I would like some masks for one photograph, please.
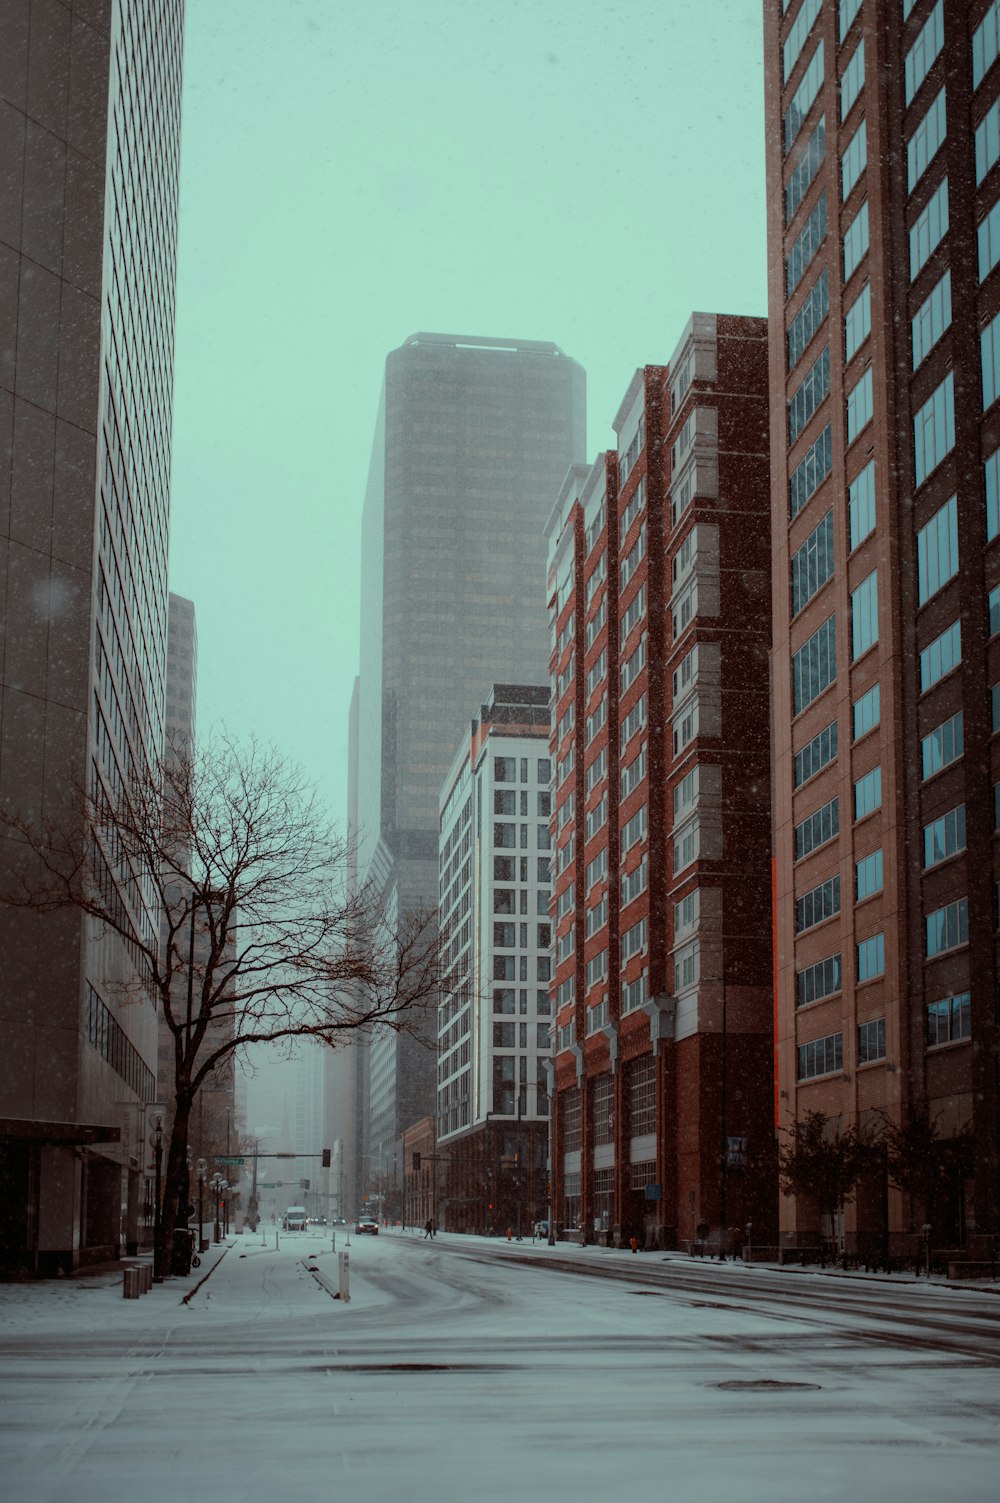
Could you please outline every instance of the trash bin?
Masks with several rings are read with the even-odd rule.
[[[171,1271],[174,1276],[186,1276],[190,1274],[194,1247],[194,1231],[187,1227],[175,1227],[173,1237]]]

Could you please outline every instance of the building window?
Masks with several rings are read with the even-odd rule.
[[[839,1071],[843,1069],[842,1034],[838,1033],[799,1046],[797,1052],[797,1080],[804,1081]]]
[[[882,1060],[885,1056],[885,1018],[877,1018],[861,1023],[858,1027],[858,1064],[861,1065]]]
[[[919,486],[953,449],[955,441],[954,418],[954,374],[950,372],[918,411],[913,420],[914,440],[915,483]]]
[[[841,74],[840,89],[840,115],[841,121],[845,120],[858,97],[864,84],[865,66],[865,53],[863,38],[858,44]]]
[[[949,269],[938,282],[918,310],[911,323],[912,347],[912,367],[916,370],[949,327],[952,319],[951,296],[951,274]]]
[[[850,544],[852,550],[875,529],[875,465],[872,459],[849,485],[849,510]]]
[[[869,218],[868,203],[866,199],[849,225],[843,237],[844,281],[848,282],[869,249]]]
[[[952,496],[917,534],[918,551],[919,603],[923,604],[958,572],[958,561],[957,498]]]
[[[826,958],[797,973],[796,980],[796,1005],[800,1007],[839,993],[842,985],[841,972],[841,955],[834,955]]]
[[[938,0],[905,58],[905,103],[909,105],[943,47],[944,32],[943,11],[943,0]]]
[[[974,33],[972,39],[973,86],[977,88],[995,61],[1000,47],[1000,0],[993,0],[982,21]]]
[[[882,799],[881,776],[881,767],[876,767],[854,782],[854,804],[856,821],[861,820],[881,806]]]
[[[818,697],[834,680],[836,673],[836,629],[835,616],[830,616],[792,657],[793,697],[793,713],[798,714]]]
[[[961,898],[926,916],[926,952],[928,959],[968,943],[968,898]]]
[[[789,501],[790,519],[794,519],[804,507],[830,472],[832,465],[832,445],[831,428],[828,424],[791,474],[789,482]]]
[[[870,282],[866,282],[860,294],[847,311],[845,318],[845,358],[849,363],[870,335],[871,329],[871,291]]]
[[[801,53],[821,6],[822,0],[805,0],[793,22],[783,46],[783,82],[787,82]]]
[[[798,787],[835,759],[837,755],[838,745],[838,729],[837,722],[833,721],[815,736],[794,757],[794,786]]]
[[[833,513],[831,509],[823,518],[791,558],[791,593],[792,615],[797,614],[818,591],[832,575],[834,570],[833,527]]]
[[[846,201],[867,165],[867,139],[866,120],[863,118],[841,157],[842,199]]]
[[[971,1037],[971,1000],[969,991],[927,1004],[927,1046],[932,1047]]]
[[[838,40],[843,42],[854,19],[860,9],[862,0],[840,0],[839,7],[839,29]]]
[[[627,850],[638,841],[645,837],[647,829],[647,807],[644,803],[637,812],[626,823],[622,828],[621,837],[621,854],[624,855]]]
[[[851,594],[852,646],[852,660],[856,660],[878,641],[879,632],[878,617],[878,586],[877,571],[873,571]]]
[[[1000,450],[996,450],[987,460],[984,465],[984,479],[986,499],[986,540],[990,541],[1000,533]]]
[[[929,778],[964,755],[963,713],[961,711],[931,731],[921,742],[922,776],[924,780]]]
[[[790,150],[818,94],[824,79],[824,45],[821,38],[803,74],[798,87],[784,116],[783,126],[784,154]]]
[[[638,866],[628,873],[622,875],[620,881],[620,908],[624,908],[646,890],[648,877],[648,857],[644,854]]]
[[[883,854],[881,848],[860,859],[855,866],[855,901],[862,901],[883,889]]]
[[[945,177],[915,221],[909,233],[910,267],[910,281],[914,280],[948,231],[949,217],[948,181]]]
[[[785,190],[785,223],[790,223],[817,174],[825,155],[825,116],[821,116],[790,174]]]
[[[990,637],[994,635],[1000,630],[1000,587],[996,587],[988,594],[988,629]]]
[[[831,878],[796,899],[796,933],[802,933],[840,912],[840,875]]]
[[[674,928],[675,938],[698,926],[700,916],[700,889],[696,888],[674,905]]]
[[[873,372],[870,366],[848,394],[847,401],[847,435],[848,443],[852,443],[867,424],[871,421],[873,414]]]
[[[857,741],[880,723],[880,686],[876,683],[853,703],[853,739]]]
[[[980,335],[981,352],[983,411],[987,410],[996,400],[1000,392],[1000,315],[997,315]]]
[[[493,844],[495,848],[504,849],[516,849],[516,824],[496,822],[494,826],[494,833]]]
[[[977,186],[982,181],[1000,157],[1000,100],[995,100],[975,131],[975,157]]]
[[[830,363],[829,346],[823,350],[788,402],[789,443],[794,443],[800,433],[810,420],[828,394],[830,383]]]
[[[673,840],[673,866],[675,875],[696,860],[700,852],[700,821],[695,817],[675,833]]]
[[[928,868],[966,848],[965,805],[961,804],[924,826],[923,830],[924,846],[924,867]]]
[[[956,621],[930,643],[919,655],[920,673],[920,690],[924,692],[957,667],[961,660],[961,634],[960,621]]]
[[[827,209],[825,191],[818,198],[815,205],[792,246],[786,259],[786,297],[790,297],[799,283],[823,241],[827,231]]]
[[[946,111],[946,90],[942,88],[917,126],[915,131],[907,143],[908,191],[912,192],[944,141],[947,132]]]
[[[827,316],[829,309],[829,272],[824,269],[803,302],[788,329],[788,371],[793,369]]]
[[[993,205],[978,227],[978,273],[980,282],[984,281],[1000,259],[1000,200]]]
[[[839,798],[834,798],[810,815],[796,826],[794,832],[795,860],[801,859],[823,844],[832,839],[839,833]]]
[[[884,946],[884,935],[880,933],[859,942],[856,947],[856,977],[858,985],[883,976],[885,971]]]
[[[633,1061],[628,1067],[627,1088],[629,1135],[634,1138],[648,1135],[656,1131],[656,1061],[650,1054]]]

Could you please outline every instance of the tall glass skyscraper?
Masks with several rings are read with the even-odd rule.
[[[358,725],[358,853],[360,878],[374,878],[398,912],[437,902],[439,793],[456,747],[493,683],[545,682],[548,659],[544,527],[568,468],[585,454],[585,376],[581,367],[552,344],[420,333],[388,355],[364,510],[362,574],[361,668]],[[403,1188],[396,1141],[404,1126],[434,1111],[434,1053],[388,1030],[371,1038],[371,1173]]]
[[[6,644],[1,667],[0,803],[35,818],[64,821],[80,785],[113,794],[162,749],[164,725],[172,375],[183,16],[183,0],[115,0],[83,9],[28,0],[0,8],[0,425]],[[45,1272],[113,1256],[143,1238],[145,1109],[155,1098],[156,1018],[138,943],[155,938],[158,919],[149,883],[97,847],[96,872],[136,938],[127,944],[71,912],[44,918],[7,913],[0,935],[0,1247],[7,1262]]]

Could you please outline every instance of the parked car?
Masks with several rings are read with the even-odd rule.
[[[370,1216],[362,1216],[358,1218],[356,1229],[357,1234],[367,1233],[378,1236],[379,1226],[377,1220]]]

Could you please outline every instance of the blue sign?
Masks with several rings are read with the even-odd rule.
[[[661,1184],[647,1184],[644,1188],[645,1201],[659,1201],[662,1197],[662,1189]]]

